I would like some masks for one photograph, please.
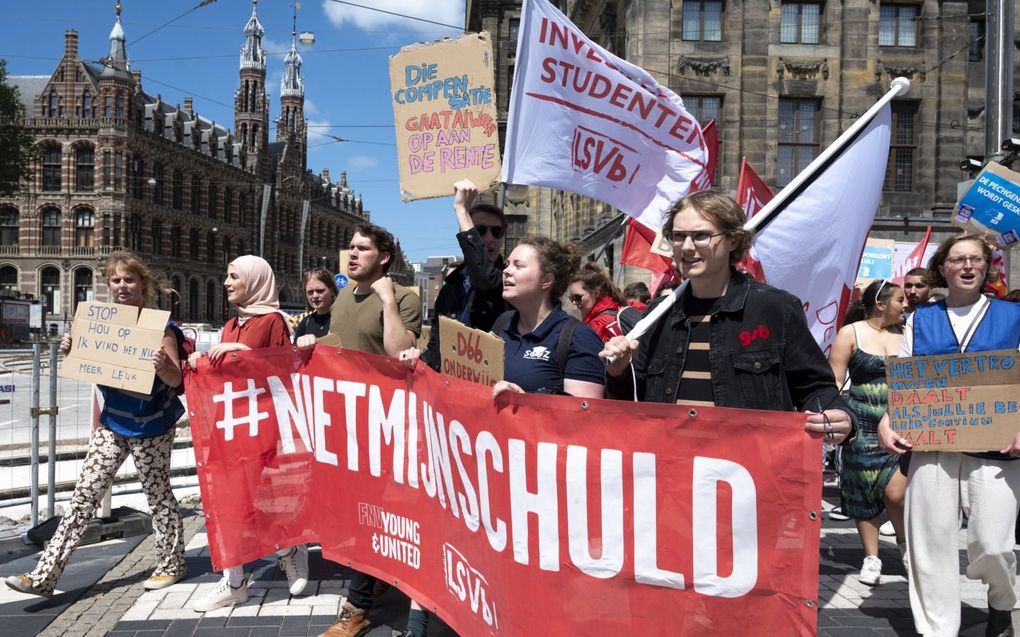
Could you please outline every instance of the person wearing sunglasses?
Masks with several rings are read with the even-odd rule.
[[[619,335],[607,342],[600,356],[611,361],[607,366],[607,388],[609,396],[655,402],[770,410],[811,412],[805,418],[805,430],[822,434],[825,441],[839,445],[851,437],[854,427],[850,409],[839,394],[831,368],[809,330],[801,301],[789,293],[753,280],[735,268],[751,245],[751,233],[744,229],[745,215],[733,198],[714,189],[688,194],[668,211],[662,234],[672,241],[673,257],[687,283],[670,309],[637,341]],[[649,306],[648,314],[662,301],[658,299]]]
[[[905,499],[905,528],[909,565],[908,587],[916,632],[929,636],[958,635],[961,625],[961,592],[958,535],[962,515],[967,517],[967,577],[987,584],[988,618],[985,635],[997,637],[1013,635],[1011,612],[1017,602],[1016,581],[1015,531],[1020,489],[1020,432],[1004,448],[980,453],[912,450],[910,458]],[[941,355],[1020,348],[1020,306],[984,296],[981,291],[991,277],[992,246],[979,234],[962,234],[943,241],[928,263],[928,276],[932,286],[948,288],[947,299],[918,307],[907,319],[900,350],[900,357]],[[883,449],[900,456],[912,448],[911,443],[892,429],[887,412],[879,424],[879,441]]]
[[[501,255],[506,225],[503,211],[494,205],[474,202],[478,192],[476,187],[469,179],[454,183],[454,202],[453,207],[459,230],[456,236],[464,257],[462,265],[446,276],[436,299],[429,341],[426,349],[421,355],[421,360],[438,371],[440,363],[439,317],[444,316],[457,320],[467,326],[489,332],[496,319],[508,308],[502,297],[502,277],[504,261]]]

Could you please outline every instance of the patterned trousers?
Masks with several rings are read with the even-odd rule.
[[[117,471],[130,452],[150,507],[156,539],[156,549],[160,559],[153,574],[174,575],[183,574],[185,570],[183,526],[177,502],[170,486],[170,460],[175,431],[173,427],[164,435],[148,438],[135,438],[122,436],[105,427],[99,427],[92,436],[80,478],[76,485],[68,511],[64,514],[54,535],[48,543],[36,568],[28,574],[33,586],[45,593],[52,593],[58,580],[96,510],[102,497],[111,484]]]

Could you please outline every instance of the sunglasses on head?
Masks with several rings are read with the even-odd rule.
[[[487,233],[491,233],[494,239],[501,239],[504,234],[504,230],[502,226],[491,226],[482,224],[474,225],[480,236],[484,237]]]

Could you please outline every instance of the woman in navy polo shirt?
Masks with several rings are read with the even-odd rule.
[[[580,259],[573,248],[544,237],[527,237],[520,241],[510,255],[503,273],[503,297],[513,308],[496,319],[492,332],[504,340],[504,380],[496,384],[493,390],[494,397],[506,391],[525,393],[559,393],[588,398],[603,398],[605,378],[604,365],[598,357],[603,343],[591,328],[568,315],[560,306],[560,300],[578,267]]]
[[[909,588],[911,607],[917,632],[932,637],[958,635],[961,621],[958,540],[961,512],[968,516],[967,578],[983,580],[988,586],[989,617],[985,635],[998,637],[1013,634],[1011,612],[1016,603],[1016,561],[1014,546],[1020,482],[1020,434],[1016,434],[1006,448],[980,453],[913,451],[909,466],[906,491],[905,523],[909,563]],[[1020,306],[983,296],[982,289],[988,281],[993,249],[979,234],[962,234],[944,241],[928,263],[932,286],[948,288],[947,299],[920,307],[907,319],[899,356],[925,356],[1020,348]],[[886,413],[878,427],[880,445],[889,452],[903,455],[912,445],[892,429]]]

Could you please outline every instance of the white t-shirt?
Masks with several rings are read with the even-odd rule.
[[[976,303],[967,306],[955,307],[947,307],[947,314],[957,340],[961,345],[961,349],[965,351],[976,329],[970,329],[975,320],[983,315],[985,306],[990,302],[983,294]],[[909,357],[913,355],[913,322],[915,313],[911,313],[907,320],[901,344],[900,357]]]

